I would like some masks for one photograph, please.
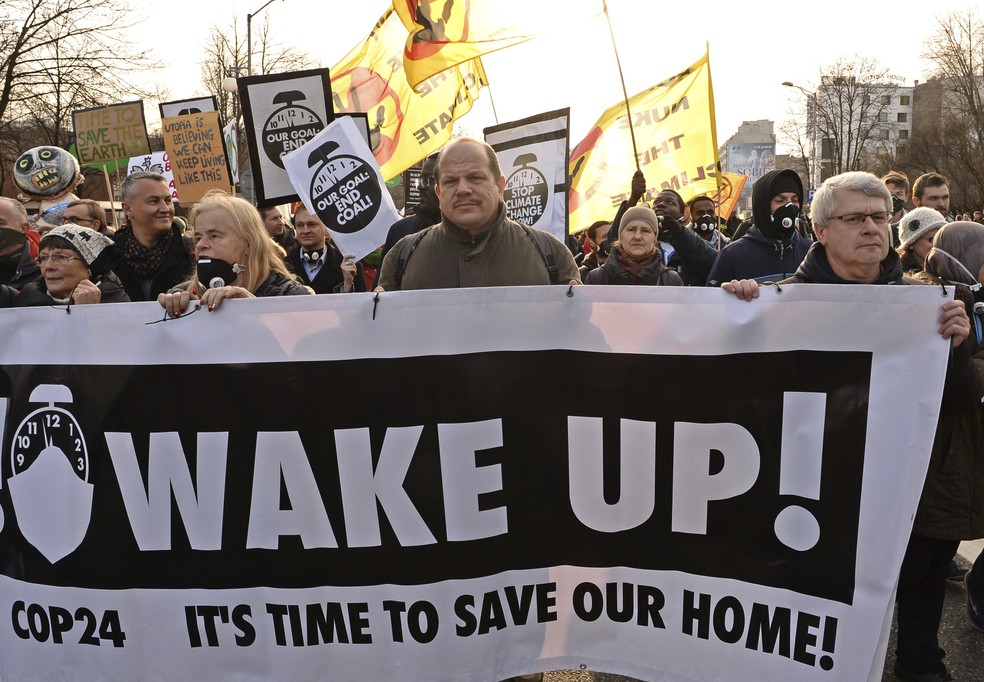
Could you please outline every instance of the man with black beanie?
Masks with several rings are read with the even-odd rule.
[[[734,241],[719,253],[707,279],[707,286],[716,286],[735,279],[753,279],[761,283],[776,282],[794,274],[812,244],[811,240],[798,236],[797,229],[803,193],[802,182],[795,171],[786,169],[767,172],[754,185],[752,191],[753,225],[741,238]]]

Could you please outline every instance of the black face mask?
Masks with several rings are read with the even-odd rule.
[[[715,216],[711,215],[712,216],[701,216],[695,223],[695,229],[702,234],[707,235],[716,229],[717,223]]]
[[[778,208],[773,214],[771,228],[772,226],[773,238],[783,240],[789,239],[794,233],[798,225],[799,207],[795,204],[790,202]]]
[[[904,208],[904,202],[898,197],[892,194],[892,202],[893,206],[892,213],[897,213]]]
[[[0,228],[0,249],[5,249],[16,245],[22,247],[0,257],[0,283],[6,283],[12,280],[16,273],[23,256],[23,245],[26,240],[26,234],[18,231],[7,228]]]
[[[220,259],[210,258],[202,258],[197,261],[197,273],[200,284],[206,289],[217,288],[228,285],[235,280],[239,272],[241,272],[246,269],[238,264],[231,264]]]

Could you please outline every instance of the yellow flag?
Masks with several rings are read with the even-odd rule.
[[[620,202],[628,197],[632,176],[638,166],[645,174],[648,188],[646,201],[663,189],[675,189],[687,200],[698,194],[713,194],[721,184],[709,59],[706,54],[689,68],[629,99],[636,145],[634,150],[624,101],[607,109],[590,132],[573,150],[570,157],[571,187],[570,195],[571,231],[583,229],[598,220],[609,220],[614,217]]]
[[[481,88],[488,84],[480,60],[475,59],[425,81],[416,93],[408,84],[403,69],[403,50],[409,34],[391,7],[382,16],[365,42],[355,48],[330,70],[332,93],[335,110],[342,113],[367,112],[374,155],[381,168],[384,179],[389,180],[438,149],[450,138],[454,121],[469,111]]]
[[[602,13],[602,4],[597,0],[566,0],[561,4],[523,0],[393,0],[393,7],[409,32],[403,57],[408,81],[415,88],[437,73],[485,54],[527,41],[544,33],[563,29],[564,24]]]

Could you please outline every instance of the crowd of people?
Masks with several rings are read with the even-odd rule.
[[[110,234],[98,204],[81,200],[67,206],[61,224],[36,240],[22,204],[0,197],[0,307],[158,301],[170,317],[186,314],[193,303],[214,311],[228,298],[464,287],[554,284],[681,286],[715,286],[751,303],[764,285],[790,283],[913,285],[927,283],[955,285],[957,296],[940,307],[939,333],[952,344],[939,422],[928,473],[898,584],[898,646],[894,670],[899,679],[920,682],[950,681],[938,640],[946,578],[960,577],[966,582],[970,623],[984,633],[984,559],[964,575],[953,560],[959,541],[984,537],[984,294],[984,229],[980,212],[951,216],[948,181],[937,173],[926,173],[913,183],[896,171],[881,178],[861,171],[829,177],[818,190],[806,216],[803,183],[793,170],[771,170],[753,184],[751,217],[741,224],[718,214],[713,196],[696,196],[688,204],[674,189],[659,190],[650,206],[640,203],[647,189],[641,171],[630,180],[630,193],[611,220],[595,222],[566,244],[546,233],[509,219],[503,200],[504,178],[494,150],[481,140],[458,137],[422,164],[417,211],[393,225],[377,259],[358,262],[338,250],[321,220],[300,205],[289,222],[278,207],[257,209],[242,198],[211,192],[188,215],[190,235],[175,218],[170,188],[164,177],[152,172],[133,172],[121,185],[125,227]]]

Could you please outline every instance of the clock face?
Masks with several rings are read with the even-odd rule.
[[[25,418],[15,432],[11,453],[13,471],[15,475],[27,470],[40,455],[50,449],[60,453],[67,458],[76,474],[82,481],[87,481],[89,470],[87,449],[83,435],[73,415],[62,409],[55,407],[46,407],[34,411]]]
[[[280,168],[284,168],[281,157],[287,153],[299,148],[323,129],[324,125],[318,116],[312,110],[298,104],[291,104],[273,112],[264,125],[262,132],[262,141],[264,150],[268,158]]]

